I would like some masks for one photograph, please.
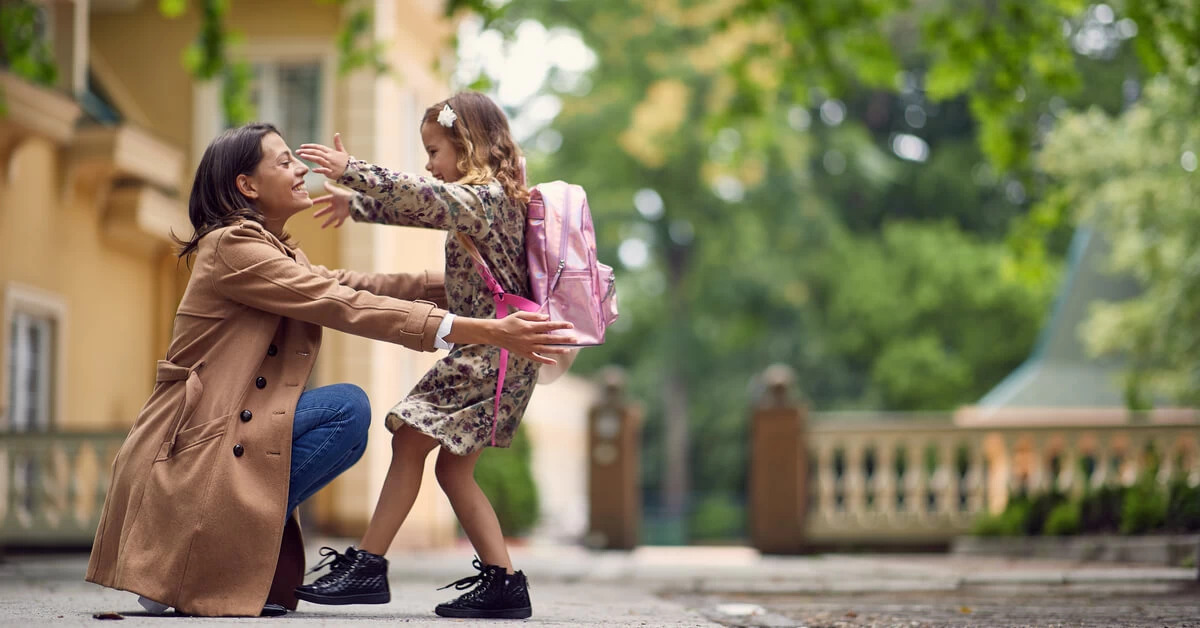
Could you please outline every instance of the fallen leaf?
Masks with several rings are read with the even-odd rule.
[[[851,618],[855,618],[857,617],[857,613],[853,611],[850,611],[845,614],[845,617]]]
[[[105,620],[123,620],[124,618],[121,614],[114,612],[104,612],[92,614],[94,619]]]
[[[962,606],[963,607],[960,607],[959,611],[964,614],[968,614],[972,613],[972,609],[971,608],[966,606]]]

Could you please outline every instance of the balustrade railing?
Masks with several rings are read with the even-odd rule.
[[[1200,482],[1200,422],[1191,417],[1163,422],[1127,422],[1090,425],[1074,420],[1062,425],[1044,421],[1037,425],[956,423],[951,415],[810,413],[807,424],[808,498],[803,533],[808,542],[866,541],[941,542],[965,532],[981,513],[1001,511],[1010,495],[1055,490],[1072,496],[1106,484],[1131,484],[1149,470],[1155,470],[1154,480],[1164,484],[1173,477],[1183,477],[1193,484]]]
[[[98,523],[109,480],[111,464],[127,433],[0,433],[0,484],[4,489],[4,499],[0,501],[0,546],[32,545],[45,546],[85,546],[91,543]]]

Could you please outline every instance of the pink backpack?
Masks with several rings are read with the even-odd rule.
[[[613,268],[597,261],[595,233],[585,192],[581,186],[555,181],[531,187],[527,215],[525,245],[533,300],[506,293],[491,273],[486,263],[469,237],[460,235],[460,240],[474,261],[478,271],[493,294],[497,319],[507,316],[510,308],[526,311],[548,313],[552,321],[570,321],[575,327],[568,332],[579,338],[576,347],[603,345],[606,329],[618,316]],[[493,415],[492,445],[495,445],[496,421],[508,363],[508,351],[502,349]],[[542,365],[538,380],[545,384],[563,373],[574,359],[576,351],[558,359],[558,366]]]

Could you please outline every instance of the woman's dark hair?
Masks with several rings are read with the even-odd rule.
[[[200,239],[211,231],[234,224],[241,220],[251,220],[265,225],[265,219],[252,200],[243,195],[238,189],[236,183],[238,175],[251,175],[263,157],[262,138],[270,133],[280,134],[277,128],[270,123],[256,122],[227,130],[208,145],[197,168],[190,195],[188,210],[194,233],[190,240],[185,241],[172,234],[173,241],[181,247],[177,256],[183,258],[195,252]]]

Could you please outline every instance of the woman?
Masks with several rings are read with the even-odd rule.
[[[302,392],[318,353],[323,326],[424,351],[452,342],[492,344],[548,364],[562,338],[550,334],[564,325],[521,313],[498,321],[453,317],[435,304],[446,300],[440,275],[368,275],[313,266],[282,230],[288,218],[313,206],[303,183],[308,168],[295,158],[276,129],[268,124],[251,124],[226,132],[208,147],[198,167],[189,202],[189,215],[196,234],[181,247],[180,258],[195,254],[193,270],[177,312],[167,359],[158,362],[155,388],[114,461],[111,482],[92,551],[86,580],[143,595],[143,605],[198,615],[239,615],[280,614],[297,603],[291,591],[302,582],[303,548],[294,508],[359,459],[364,448],[371,409],[358,387],[342,384]]]

